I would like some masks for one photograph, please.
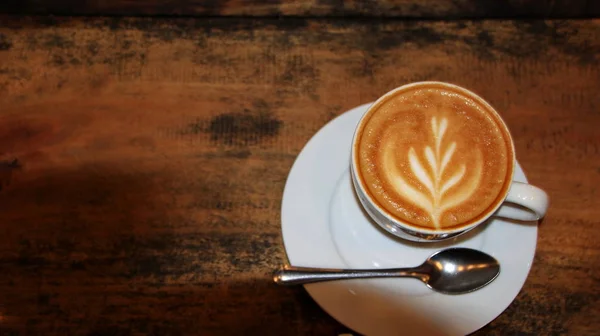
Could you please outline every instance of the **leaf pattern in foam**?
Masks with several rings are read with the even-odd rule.
[[[394,155],[392,146],[386,147],[383,157],[384,170],[391,173],[389,178],[395,189],[404,199],[423,210],[430,215],[433,224],[437,229],[441,225],[440,221],[445,211],[459,205],[469,199],[478,187],[482,169],[481,153],[476,151],[476,159],[471,167],[472,171],[469,178],[464,180],[467,169],[466,163],[460,163],[454,173],[444,180],[445,173],[457,149],[457,142],[451,142],[442,153],[443,140],[449,125],[447,118],[442,118],[438,121],[437,117],[432,117],[431,122],[434,148],[427,146],[423,149],[424,161],[428,163],[430,169],[426,169],[415,148],[411,147],[408,152],[408,161],[411,173],[419,183],[415,186],[410,183],[411,179],[398,169],[394,161]],[[452,188],[456,188],[452,197],[445,197]]]

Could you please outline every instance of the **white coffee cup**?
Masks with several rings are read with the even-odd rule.
[[[484,105],[502,121],[496,110],[483,99],[471,91],[452,84],[440,82],[416,82],[399,87],[387,93],[378,99],[365,113],[357,125],[352,143],[351,166],[351,175],[355,191],[364,209],[376,223],[391,234],[404,239],[420,242],[433,242],[452,238],[465,233],[480,225],[493,216],[522,221],[536,221],[545,216],[549,202],[547,194],[541,189],[530,184],[512,181],[510,187],[503,190],[502,195],[497,195],[504,201],[480,216],[480,219],[468,225],[453,229],[429,229],[415,226],[404,222],[383,209],[370,196],[363,181],[357,173],[358,155],[355,143],[357,136],[362,128],[366,116],[373,112],[372,108],[398,91],[412,87],[433,84],[446,86],[460,92]],[[513,141],[508,128],[506,128],[512,150],[512,165],[513,169],[510,173],[510,180],[513,180],[514,170],[516,160]],[[502,126],[506,127],[504,122]]]

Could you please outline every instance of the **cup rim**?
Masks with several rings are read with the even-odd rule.
[[[354,183],[354,188],[359,188],[366,201],[381,215],[393,224],[406,230],[428,235],[439,235],[452,234],[466,232],[481,224],[490,218],[502,205],[505,201],[509,193],[514,177],[514,173],[516,162],[516,157],[513,137],[507,125],[495,108],[479,95],[470,90],[455,84],[441,81],[419,81],[405,84],[397,87],[385,93],[372,103],[361,117],[354,131],[351,143],[351,172]],[[508,184],[504,191],[503,197],[498,197],[498,203],[478,220],[468,225],[452,229],[430,229],[406,223],[397,218],[384,209],[376,202],[372,198],[366,190],[364,183],[360,174],[357,173],[357,152],[355,144],[359,133],[367,116],[371,114],[374,107],[395,94],[399,91],[422,85],[440,85],[454,89],[474,98],[495,115],[497,120],[504,129],[507,135],[512,155],[511,160],[512,162],[510,174],[507,178]]]

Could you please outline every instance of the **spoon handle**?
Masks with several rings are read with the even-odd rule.
[[[411,268],[377,269],[362,269],[358,270],[344,269],[337,269],[317,268],[303,267],[285,266],[275,272],[273,278],[275,283],[281,285],[294,285],[337,280],[359,279],[366,278],[399,277],[409,277],[421,279],[426,275],[423,271],[422,266]]]

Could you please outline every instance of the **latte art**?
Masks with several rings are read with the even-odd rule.
[[[370,198],[389,215],[409,225],[434,230],[444,230],[466,226],[484,217],[501,203],[511,180],[513,151],[508,131],[502,122],[486,103],[461,91],[442,85],[428,84],[396,92],[380,101],[370,109],[362,122],[355,139],[355,166],[358,175]]]
[[[462,203],[472,196],[479,184],[482,163],[480,154],[476,155],[478,159],[472,163],[473,172],[467,177],[470,181],[465,181],[466,163],[457,163],[455,167],[448,169],[449,164],[452,159],[457,148],[456,142],[451,142],[442,151],[444,135],[448,126],[447,118],[442,118],[438,124],[437,117],[432,117],[431,123],[434,148],[430,146],[425,146],[421,158],[412,146],[408,152],[408,160],[411,174],[418,180],[420,185],[416,187],[407,182],[411,176],[403,176],[403,172],[398,169],[394,160],[395,154],[392,145],[384,148],[382,163],[386,174],[384,178],[388,179],[398,193],[407,201],[422,209],[428,213],[435,228],[440,228],[440,217],[444,211]],[[453,197],[444,197],[450,189],[457,187],[458,183],[461,191]],[[448,174],[450,170],[454,171]]]

